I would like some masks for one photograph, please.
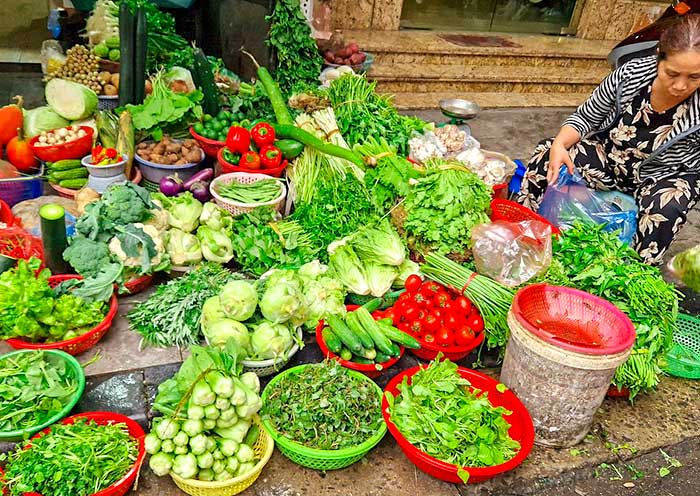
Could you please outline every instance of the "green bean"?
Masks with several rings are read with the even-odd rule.
[[[262,180],[249,184],[235,180],[227,184],[219,184],[216,188],[216,193],[227,199],[242,203],[253,204],[263,203],[272,201],[279,197],[283,187],[278,179],[264,179]]]

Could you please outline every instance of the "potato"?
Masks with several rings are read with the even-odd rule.
[[[192,148],[189,153],[185,154],[185,157],[187,161],[187,163],[197,163],[201,161],[202,160],[202,156],[201,151],[199,148]]]
[[[109,84],[111,82],[111,78],[112,74],[107,71],[101,71],[98,76],[100,81],[103,85]]]
[[[136,147],[138,151],[139,150],[142,150],[148,148],[149,144],[144,142],[140,142],[142,143],[138,143]]]
[[[186,159],[184,158],[180,158],[178,161],[173,164],[174,165],[184,165],[188,163]]]
[[[118,95],[118,91],[117,87],[111,84],[106,84],[103,89],[103,93],[108,96],[113,96]]]
[[[155,163],[161,164],[165,164],[165,158],[163,155],[159,154],[151,154],[150,157],[149,161]]]
[[[115,86],[115,87],[119,87],[120,81],[120,74],[118,73],[113,73],[115,74],[111,74],[110,80],[111,84]]]
[[[170,153],[166,155],[166,158],[169,164],[174,164],[180,157],[178,154],[174,153]]]
[[[171,153],[177,154],[180,153],[182,147],[180,144],[171,142],[166,145],[166,152]]]
[[[155,145],[153,149],[153,153],[157,155],[163,155],[166,151],[167,144],[164,139],[163,141]]]

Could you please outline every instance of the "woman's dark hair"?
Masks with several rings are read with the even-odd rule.
[[[681,17],[676,21],[668,26],[661,34],[658,46],[658,62],[665,60],[669,54],[690,51],[700,51],[700,14],[690,14]]]

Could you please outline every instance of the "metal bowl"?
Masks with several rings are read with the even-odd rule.
[[[475,117],[481,109],[479,105],[471,101],[460,99],[447,99],[439,101],[439,105],[444,115],[452,118],[461,119],[471,119]]]

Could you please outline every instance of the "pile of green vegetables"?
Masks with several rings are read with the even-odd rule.
[[[191,192],[185,192],[177,196],[169,197],[159,193],[152,195],[154,202],[163,207],[167,217],[167,230],[164,235],[166,252],[174,265],[179,266],[195,265],[205,261],[215,262],[224,264],[230,261],[234,255],[231,237],[233,219],[230,213],[220,208],[215,204],[211,202],[202,203],[193,196]]]
[[[83,283],[72,284],[71,286],[61,285],[53,289],[49,283],[50,271],[46,269],[39,271],[41,261],[32,257],[29,261],[19,260],[17,266],[0,274],[0,339],[20,338],[33,342],[51,342],[72,339],[92,329],[104,319],[106,312],[105,299],[95,299],[95,293]],[[107,298],[111,297],[113,289],[110,284]]]
[[[38,438],[21,443],[13,453],[0,455],[0,459],[6,460],[4,478],[0,485],[11,496],[22,496],[26,493],[35,493],[44,496],[88,495],[97,493],[122,479],[135,463],[138,453],[138,441],[131,436],[124,424],[97,425],[94,421],[78,418],[74,424],[54,424],[49,433]]]
[[[111,185],[100,199],[86,205],[84,214],[76,221],[76,235],[70,240],[70,244],[63,253],[63,258],[84,278],[107,278],[106,272],[115,277],[112,281],[120,282],[143,275],[165,270],[169,267],[170,263],[166,253],[162,233],[167,225],[165,212],[151,201],[149,192],[140,186],[128,182],[122,185]]]
[[[489,402],[487,393],[471,388],[470,382],[458,373],[457,365],[448,360],[435,360],[427,367],[413,374],[410,385],[406,376],[398,387],[400,393],[395,397],[390,393],[386,393],[391,421],[410,443],[425,453],[437,459],[457,466],[460,478],[466,483],[470,476],[463,467],[487,467],[501,464],[513,458],[520,449],[520,443],[512,439],[508,433],[510,425],[503,417],[513,413],[502,407],[495,407]]]
[[[327,95],[335,112],[340,131],[350,145],[363,144],[368,137],[383,138],[404,158],[410,153],[408,142],[414,132],[421,133],[425,130],[431,128],[429,124],[415,117],[400,115],[393,105],[389,96],[381,95],[376,92],[376,82],[369,82],[366,77],[350,74],[341,77],[333,81],[327,91]]]
[[[356,295],[371,295],[375,297],[381,297],[394,286],[401,286],[404,280],[411,274],[418,272],[418,266],[407,257],[406,249],[401,239],[396,231],[387,220],[382,220],[377,225],[365,227],[353,235],[334,242],[328,247],[329,257],[329,266],[341,283],[352,293]]]
[[[419,178],[406,197],[403,206],[406,213],[405,223],[401,226],[406,232],[409,247],[421,251],[435,251],[440,254],[465,252],[469,247],[471,236],[471,229],[478,224],[490,222],[488,214],[492,193],[489,187],[475,174],[457,162],[439,159],[431,159],[425,163],[427,175]]]
[[[321,71],[323,61],[315,41],[311,35],[311,28],[301,9],[299,0],[277,0],[272,15],[267,17],[270,27],[266,44],[274,50],[276,64],[274,74],[282,92],[289,95],[293,89],[302,87],[318,85],[318,77]]]
[[[237,202],[252,205],[257,205],[275,200],[280,197],[282,190],[282,186],[280,180],[276,179],[264,179],[251,183],[244,183],[234,179],[234,180],[228,183],[219,183],[215,189],[215,192],[224,198]]]
[[[221,289],[227,282],[241,278],[236,274],[232,273],[218,264],[207,263],[184,275],[159,286],[154,294],[145,301],[138,304],[128,314],[131,329],[140,334],[145,344],[165,347],[170,346],[187,347],[201,341],[200,323],[202,306],[207,299],[218,294]]]
[[[640,392],[653,389],[658,383],[661,372],[660,365],[661,361],[672,345],[678,311],[678,292],[672,285],[665,282],[659,269],[644,263],[633,249],[619,241],[617,234],[604,232],[603,227],[579,224],[561,234],[553,243],[553,257],[551,266],[542,279],[548,283],[578,288],[603,298],[612,303],[628,315],[635,326],[637,335],[632,353],[628,360],[617,369],[613,382],[616,386],[629,388],[631,400]]]
[[[79,389],[79,379],[63,357],[42,351],[28,351],[11,356],[5,356],[0,359],[0,417],[0,432],[4,432],[27,429],[41,425],[58,413],[74,398]]]
[[[300,308],[291,309],[285,305],[290,301],[276,298],[281,295],[278,288],[272,289],[268,288],[259,299],[255,283],[243,280],[227,282],[219,294],[208,299],[204,304],[202,310],[202,332],[210,345],[226,350],[230,354],[242,359],[255,360],[281,359],[286,361],[287,355],[295,342],[301,344],[296,336],[296,328],[300,323],[297,316],[302,313]]]
[[[185,479],[195,479],[203,481],[223,481],[252,472],[259,458],[253,448],[260,432],[252,421],[263,404],[259,396],[260,386],[258,378],[254,373],[240,374],[240,368],[232,357],[215,349],[194,346],[190,355],[173,378],[166,381],[159,386],[154,408],[167,415],[153,421],[151,432],[145,438],[146,451],[151,455],[149,466],[157,476],[165,476],[171,472]]]
[[[292,374],[288,374],[267,387],[265,393],[266,399],[262,412],[262,418],[268,421],[279,434],[308,448],[326,450],[337,450],[354,447],[366,441],[378,432],[383,423],[380,406],[381,396],[371,380],[356,377],[334,360],[327,360],[321,363],[307,365]]]

